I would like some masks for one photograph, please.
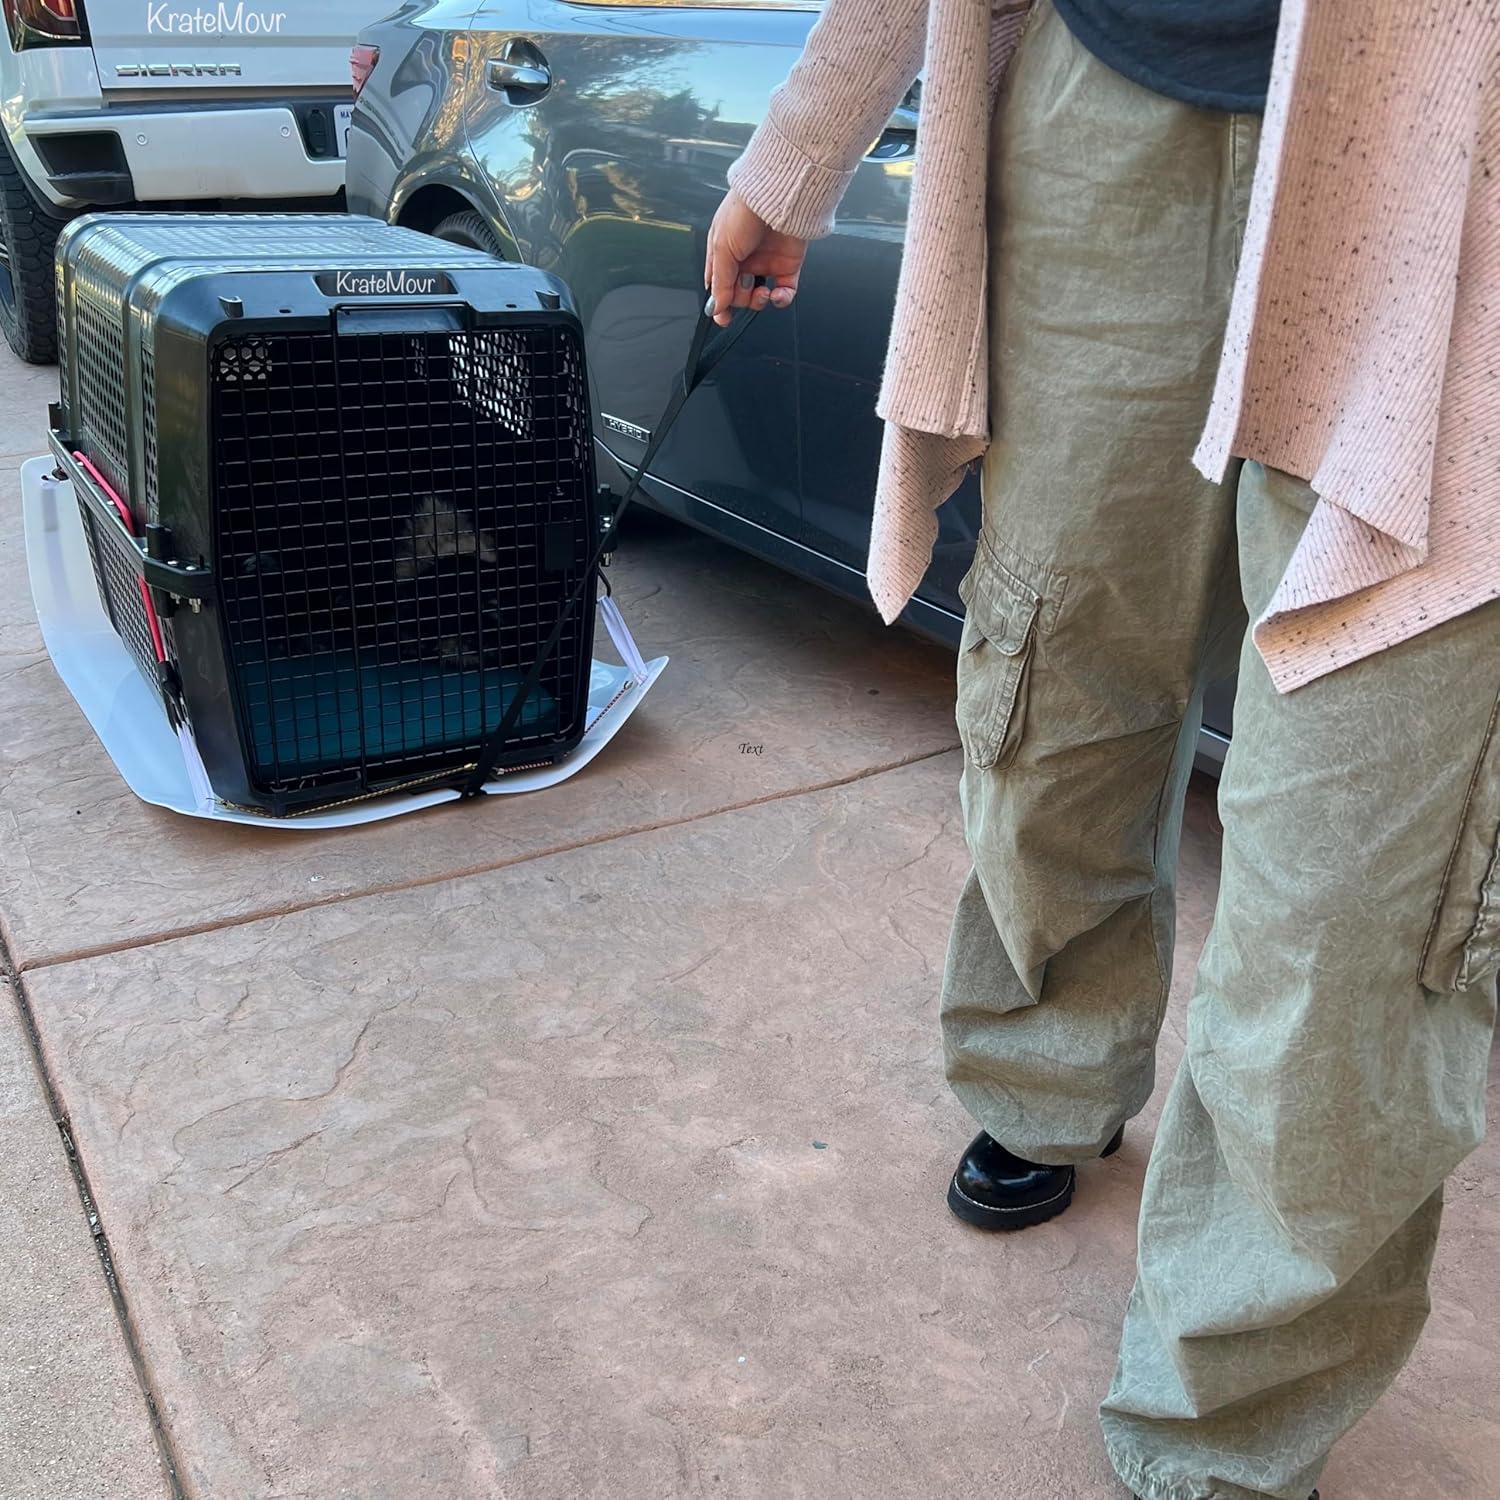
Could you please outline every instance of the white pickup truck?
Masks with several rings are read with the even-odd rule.
[[[17,355],[36,363],[56,357],[52,253],[61,224],[80,212],[113,206],[286,208],[338,206],[352,101],[350,46],[361,27],[393,6],[393,0],[0,0],[0,327]]]

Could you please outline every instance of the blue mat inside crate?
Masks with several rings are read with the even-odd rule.
[[[523,673],[504,668],[455,670],[439,662],[361,663],[352,652],[323,652],[289,658],[247,656],[241,663],[255,758],[262,765],[276,763],[280,775],[311,774],[362,755],[369,760],[419,753],[429,742],[436,750],[461,738],[478,744],[511,704],[524,679]],[[559,710],[554,696],[539,683],[528,697],[516,729],[518,736],[555,734]]]

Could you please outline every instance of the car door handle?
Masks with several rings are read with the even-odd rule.
[[[545,68],[522,63],[503,60],[491,61],[489,69],[489,82],[491,87],[499,90],[516,89],[524,92],[535,93],[546,89],[551,83],[551,73]]]
[[[519,41],[507,42],[500,56],[490,61],[487,72],[487,86],[503,95],[511,105],[522,105],[534,102],[550,89],[552,76],[544,58],[537,49]]]
[[[868,159],[883,160],[900,159],[914,155],[918,120],[918,112],[913,94],[909,94],[891,113],[880,136],[865,154]]]

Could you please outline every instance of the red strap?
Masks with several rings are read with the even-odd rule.
[[[133,537],[136,533],[133,514],[127,505],[113,489],[95,464],[83,452],[75,451],[73,455],[101,490],[113,503],[128,533]],[[163,638],[150,589],[143,577],[138,582],[157,662],[165,664],[167,657]]]

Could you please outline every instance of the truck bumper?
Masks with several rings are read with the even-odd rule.
[[[343,187],[345,170],[341,157],[310,157],[293,107],[277,106],[236,108],[209,106],[177,110],[113,108],[83,112],[37,111],[26,115],[22,130],[40,169],[35,186],[58,207],[78,207],[93,203],[225,199],[331,198]]]

